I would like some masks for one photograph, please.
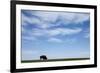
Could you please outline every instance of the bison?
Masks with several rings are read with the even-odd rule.
[[[40,58],[40,60],[42,60],[46,61],[47,59],[46,55],[41,55]]]

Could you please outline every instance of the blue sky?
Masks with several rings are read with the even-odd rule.
[[[22,51],[22,60],[35,60],[39,59],[39,56],[41,55],[45,55],[49,58],[47,59],[53,59],[70,58],[79,58],[90,57],[90,30],[90,14],[88,13],[66,12],[61,12],[51,11],[47,11],[25,10],[21,10],[21,27],[22,39],[21,37],[22,45],[21,47]]]

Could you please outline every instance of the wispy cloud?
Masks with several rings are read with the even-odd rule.
[[[32,40],[36,40],[38,39],[33,36],[22,36],[22,39],[25,40],[34,41]]]
[[[80,27],[74,28],[65,27],[67,28],[63,27],[61,27],[59,26],[65,25],[69,25],[69,24],[73,25],[83,23],[85,21],[89,20],[89,13],[84,13],[68,12],[61,12],[45,11],[36,11],[26,10],[22,10],[22,25],[25,25],[23,26],[22,27],[22,33],[28,34],[30,36],[25,37],[27,36],[23,36],[23,39],[30,40],[35,40],[39,38],[37,37],[46,37],[46,39],[50,39],[46,41],[56,41],[61,42],[61,40],[56,38],[56,36],[67,36],[71,35],[78,34],[82,31],[84,30]],[[32,30],[28,29],[28,30],[26,29],[29,25],[30,27],[33,26]],[[57,26],[59,27],[54,27]],[[87,37],[89,36],[84,36]],[[37,27],[34,27],[35,26]]]
[[[26,16],[25,13],[22,13],[22,24],[26,25],[25,21],[26,22],[29,22],[31,24],[36,25],[41,28],[45,28],[45,29],[49,27],[56,26],[58,26],[60,24],[66,24],[64,25],[72,24],[76,24],[81,23],[89,19],[89,13],[82,13],[68,12],[52,12],[46,11],[48,12],[44,11],[24,11],[22,12],[26,12],[32,16],[30,17],[31,16]]]
[[[31,24],[40,23],[40,20],[38,18],[26,16],[26,15],[22,13],[22,25],[29,25],[25,22],[27,22]]]
[[[33,29],[33,36],[54,36],[61,35],[62,36],[67,35],[71,35],[76,34],[81,32],[83,30],[80,28],[73,29],[67,28],[56,28],[54,29],[50,29],[42,30],[44,29],[40,30],[42,29]]]
[[[69,35],[76,34],[82,31],[82,29],[78,28],[74,29],[66,28],[55,28],[57,29],[49,30],[48,34],[52,36],[61,35]]]
[[[51,37],[53,38],[49,38],[48,41],[49,42],[57,43],[61,43],[64,42],[60,39],[56,38]]]
[[[29,13],[33,16],[37,16],[44,21],[53,22],[54,22],[60,17],[62,19],[68,20],[71,24],[71,22],[70,21],[76,22],[76,23],[85,21],[85,20],[89,19],[89,13],[79,13],[75,12],[77,13],[73,12],[61,12],[47,11],[40,11],[42,12],[38,11],[29,11]],[[75,21],[73,21],[73,20],[74,20]]]

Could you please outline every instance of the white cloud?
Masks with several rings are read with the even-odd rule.
[[[39,29],[33,29],[32,31],[32,35],[35,36],[46,36],[46,31]]]
[[[77,39],[75,38],[71,38],[67,39],[69,38],[65,39],[62,39],[54,37],[50,37],[50,39],[49,37],[47,41],[50,42],[57,43],[61,43],[65,42],[69,44],[71,44],[76,43]]]
[[[34,16],[34,15],[39,17],[41,20],[49,22],[55,22],[59,15],[59,13],[57,12],[44,11],[30,11],[30,14]]]
[[[40,19],[42,20],[38,19],[41,17],[37,18],[33,16],[34,17],[29,17],[24,14],[22,14],[22,25],[29,25],[27,24],[29,23],[33,25],[36,25],[37,27],[44,28],[45,29],[49,27],[53,26],[55,25],[48,22],[43,21],[43,18]],[[27,23],[25,22],[29,22]]]
[[[49,38],[48,41],[49,42],[59,43],[64,42],[60,39],[56,38],[51,37],[53,38]]]
[[[34,15],[40,17],[41,20],[49,22],[54,22],[59,18],[60,18],[65,21],[68,21],[65,23],[77,23],[82,22],[89,19],[89,13],[84,13],[70,12],[58,12],[50,11],[52,12],[48,11],[34,11],[32,12],[33,11],[29,12],[34,16]]]
[[[70,23],[80,23],[89,19],[89,14],[87,13],[88,14],[84,13],[66,12],[51,12],[47,11],[49,12],[44,11],[46,12],[40,11],[28,11],[31,16],[32,14],[31,18],[30,16],[26,16],[26,15],[22,13],[22,25],[27,25],[26,21],[27,22],[31,24],[35,25],[40,28],[35,28],[31,30],[33,31],[27,31],[23,26],[22,28],[22,32],[28,34],[32,35],[31,36],[30,38],[30,36],[26,37],[23,37],[23,39],[30,40],[35,40],[39,37],[43,36],[44,37],[51,38],[49,37],[54,37],[59,35],[63,36],[68,35],[72,35],[80,33],[82,30],[82,28],[72,28],[74,29],[69,28],[65,27],[67,28],[63,28],[57,27],[59,28],[47,29],[50,27],[62,25],[59,23],[65,23],[63,24],[68,25]],[[52,22],[57,22],[55,23],[50,23]]]
[[[38,18],[30,17],[29,17],[24,14],[22,14],[22,25],[27,25],[27,23],[25,22],[27,22],[34,25],[42,23],[41,22]]]
[[[46,28],[54,26],[58,26],[60,22],[61,23],[64,23],[65,25],[72,24],[76,24],[80,23],[89,19],[89,14],[87,13],[82,13],[68,12],[57,12],[43,11],[29,11],[27,12],[33,16],[31,17],[25,16],[25,14],[22,14],[22,24],[26,24],[25,21],[26,21],[34,25],[37,25],[38,27],[46,29]],[[53,22],[57,22],[55,23],[53,25]],[[59,20],[59,21],[56,20],[60,19]]]
[[[22,36],[23,41],[24,40],[28,40],[33,41],[31,40],[36,40],[38,39],[33,36]]]
[[[50,30],[46,29],[45,30],[37,29],[33,29],[33,31],[32,35],[35,36],[42,36],[47,37],[45,36],[49,37],[61,35],[61,36],[70,35],[76,34],[81,32],[83,30],[80,28],[73,29],[65,28],[56,28],[54,29],[48,29]]]
[[[42,29],[33,29],[33,32],[31,34],[34,36],[40,36],[49,37],[61,35],[61,36],[70,35],[76,34],[81,32],[83,30],[80,28],[73,29],[65,28],[56,28],[54,29],[48,29],[42,30],[44,29],[40,30]]]
[[[52,36],[61,35],[69,35],[76,34],[82,31],[83,30],[79,28],[75,29],[63,28],[58,28],[51,30],[47,33],[50,33],[48,34]]]
[[[84,21],[89,20],[90,17],[89,14],[77,14],[75,18],[77,20],[73,21],[76,23],[80,23]]]

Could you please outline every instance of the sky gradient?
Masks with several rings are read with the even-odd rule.
[[[59,12],[53,11],[47,11],[25,10],[21,10],[21,42],[22,42],[21,46],[21,50],[22,56],[21,54],[22,60],[38,60],[41,55],[45,55],[49,58],[47,59],[53,59],[70,58],[85,58],[90,57],[90,23],[90,14],[88,13],[69,12],[63,12],[57,11]]]

